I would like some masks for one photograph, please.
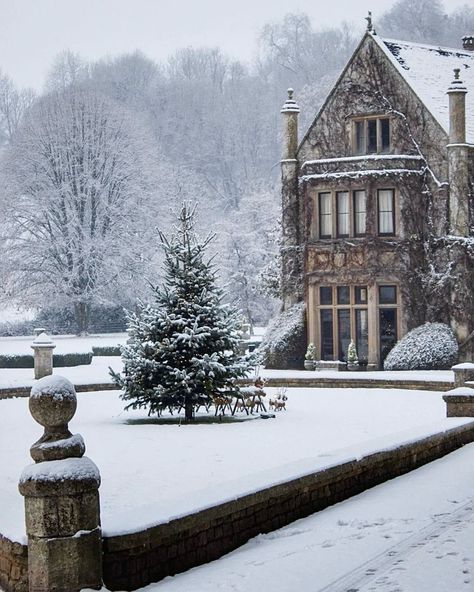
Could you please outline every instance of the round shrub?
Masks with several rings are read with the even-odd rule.
[[[384,364],[384,370],[434,370],[449,369],[457,362],[458,354],[458,345],[455,337],[451,329],[448,325],[440,323],[427,323],[414,329],[405,335],[393,348],[386,357]]]

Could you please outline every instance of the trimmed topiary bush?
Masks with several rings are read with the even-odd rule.
[[[427,323],[414,329],[405,335],[393,348],[386,357],[384,364],[384,370],[433,370],[450,369],[458,360],[458,345],[455,337],[451,329],[448,325],[440,323]]]
[[[262,361],[266,368],[281,369],[302,369],[305,357],[306,347],[305,312],[304,303],[298,303],[276,316],[269,326],[260,346],[259,351],[262,355]]]

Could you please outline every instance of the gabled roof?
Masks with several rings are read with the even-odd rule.
[[[466,141],[474,145],[474,52],[381,38],[373,34],[373,38],[406,81],[446,132],[449,133],[449,115],[447,90],[454,78],[453,69],[460,68],[460,77],[468,91],[466,97]]]

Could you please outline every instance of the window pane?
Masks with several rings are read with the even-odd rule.
[[[367,287],[365,286],[356,286],[355,289],[355,303],[358,304],[366,304],[367,302]]]
[[[332,309],[322,309],[320,312],[321,340],[321,360],[332,360],[334,355],[333,336],[333,313]]]
[[[372,119],[367,121],[367,153],[373,153],[377,152],[377,119]]]
[[[319,211],[320,237],[331,237],[332,233],[332,212],[331,195],[328,191],[328,193],[319,193]]]
[[[339,354],[338,358],[342,361],[346,361],[347,357],[347,350],[351,339],[350,322],[350,309],[337,309],[338,323],[338,342]]]
[[[354,191],[354,234],[359,236],[365,234],[366,230],[366,194],[364,190]]]
[[[356,340],[356,347],[359,361],[367,361],[368,355],[368,313],[366,309],[355,309]]]
[[[390,121],[387,117],[386,119],[380,119],[381,148],[381,152],[385,152],[389,151],[390,147]]]
[[[340,304],[349,304],[350,302],[350,290],[348,286],[341,286],[337,288],[337,303]]]
[[[365,126],[365,121],[354,121],[355,131],[355,150],[357,154],[365,154],[365,134],[364,130]]]
[[[320,287],[320,304],[323,305],[332,305],[333,300],[332,295],[333,292],[332,287]]]
[[[380,347],[380,363],[383,368],[383,362],[390,351],[397,341],[397,309],[381,308],[379,311],[379,329],[380,333],[379,337]]]
[[[394,234],[394,214],[393,210],[394,194],[393,190],[378,190],[378,226],[379,234]]]
[[[349,236],[349,192],[339,192],[336,194],[337,208],[337,236]]]
[[[397,290],[396,286],[379,286],[379,304],[396,304],[397,300]]]

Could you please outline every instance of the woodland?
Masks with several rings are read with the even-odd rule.
[[[78,332],[87,332],[93,309],[134,308],[138,299],[146,302],[160,278],[160,232],[167,232],[175,212],[183,202],[198,203],[198,226],[204,235],[211,228],[216,233],[214,260],[230,302],[240,309],[250,324],[265,324],[278,308],[280,109],[289,86],[293,87],[301,110],[300,125],[303,132],[314,118],[325,97],[362,36],[363,28],[345,22],[323,30],[305,14],[288,14],[280,21],[266,24],[255,41],[255,58],[251,64],[224,54],[219,48],[185,47],[158,63],[138,51],[92,62],[68,51],[57,55],[41,93],[16,87],[11,77],[0,70],[0,242],[3,256],[0,261],[0,305],[13,303],[37,310],[71,311]],[[474,9],[466,5],[447,15],[441,0],[400,0],[374,22],[378,34],[388,37],[462,48],[461,36],[474,31]]]

